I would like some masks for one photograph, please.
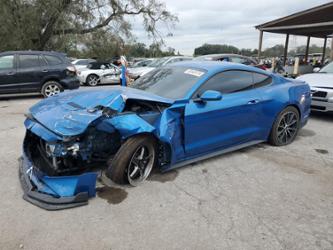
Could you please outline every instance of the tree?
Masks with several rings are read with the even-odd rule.
[[[0,41],[0,50],[17,49],[53,49],[53,45],[65,39],[69,36],[79,36],[96,32],[100,30],[108,31],[114,34],[130,36],[131,26],[125,17],[132,16],[140,16],[143,21],[143,26],[150,36],[162,39],[157,28],[157,24],[161,22],[174,24],[177,20],[177,17],[169,12],[165,7],[165,5],[157,0],[28,0],[0,0],[0,24],[1,22],[0,32],[1,36]]]
[[[284,46],[282,45],[276,45],[270,48],[265,49],[263,53],[264,56],[269,57],[278,57],[283,55],[284,53]]]
[[[230,45],[226,45],[210,44],[205,44],[197,48],[195,48],[194,53],[194,55],[202,55],[220,53],[232,53],[237,54],[239,53],[239,49],[234,46]]]

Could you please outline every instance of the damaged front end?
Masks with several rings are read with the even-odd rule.
[[[23,145],[23,154],[20,160],[20,179],[25,192],[24,199],[43,208],[50,210],[64,209],[87,204],[89,198],[95,196],[96,181],[98,173],[104,166],[108,156],[115,154],[119,147],[120,143],[120,135],[116,132],[112,133],[108,133],[89,128],[87,132],[80,136],[72,138],[67,138],[63,141],[52,138],[42,138],[33,133],[31,130],[27,130]]]
[[[114,96],[107,101],[103,97],[99,103],[94,103],[89,106],[84,106],[79,102],[65,95],[54,98],[54,102],[47,100],[41,102],[30,109],[30,113],[25,121],[26,133],[23,145],[23,154],[20,160],[19,174],[24,194],[23,198],[33,204],[48,210],[56,210],[86,205],[90,197],[94,197],[96,193],[96,183],[99,172],[107,167],[107,163],[117,152],[126,138],[141,133],[157,133],[156,128],[163,117],[162,112],[171,103],[162,103],[152,100],[140,100],[130,99],[122,93],[115,95],[113,91],[110,95]],[[165,158],[162,154],[161,159]]]

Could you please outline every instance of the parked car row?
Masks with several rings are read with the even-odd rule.
[[[149,64],[145,66],[129,68],[128,71],[128,73],[129,77],[135,80],[153,70],[156,68],[162,67],[169,64],[184,61],[188,61],[193,59],[192,57],[178,56],[171,56],[169,57],[164,57],[153,61]]]

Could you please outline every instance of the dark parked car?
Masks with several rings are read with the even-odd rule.
[[[240,63],[246,65],[254,66],[264,70],[266,70],[266,66],[262,64],[259,64],[257,60],[253,58],[248,57],[236,54],[207,54],[209,55],[205,55],[197,57],[193,60],[215,61],[223,61],[227,62]]]
[[[65,89],[74,89],[79,88],[80,84],[76,76],[76,70],[64,54],[55,52],[37,51],[13,51],[11,52],[6,52],[0,53],[0,94],[24,93],[35,92],[40,92],[46,97],[52,96],[61,92]]]

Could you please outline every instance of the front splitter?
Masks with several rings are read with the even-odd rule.
[[[26,163],[24,157],[20,157],[19,162],[19,177],[22,188],[24,192],[23,199],[41,208],[48,210],[59,210],[77,207],[80,206],[87,205],[88,203],[89,196],[88,192],[80,192],[73,196],[69,197],[56,197],[49,194],[39,192],[31,181],[29,177],[30,171],[28,171]]]

